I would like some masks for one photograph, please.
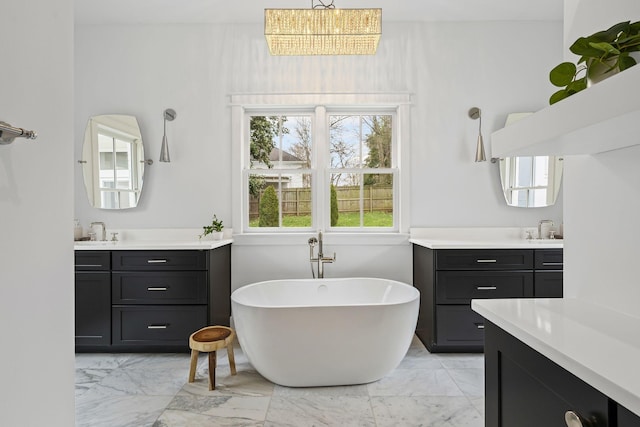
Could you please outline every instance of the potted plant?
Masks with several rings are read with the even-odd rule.
[[[216,215],[214,214],[211,224],[203,227],[203,233],[198,237],[201,239],[206,236],[211,234],[214,241],[215,240],[221,240],[223,236],[223,228],[224,228],[222,220],[218,220]]]
[[[553,94],[548,103],[553,104],[586,88],[591,84],[634,66],[638,62],[630,55],[640,51],[640,21],[632,23],[627,21],[616,24],[605,31],[599,31],[587,37],[579,37],[570,47],[570,52],[580,56],[577,65],[570,62],[563,62],[552,69],[549,75],[550,80],[553,85],[563,88]],[[581,78],[577,76],[584,72]]]

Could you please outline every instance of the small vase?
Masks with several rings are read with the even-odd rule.
[[[223,236],[223,232],[221,231],[217,232],[212,232],[212,239],[215,240],[222,240]]]

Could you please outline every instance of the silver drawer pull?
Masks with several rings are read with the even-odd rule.
[[[167,291],[168,289],[168,287],[147,287],[147,290],[150,291]]]
[[[151,259],[147,261],[149,264],[162,263],[167,263],[167,260],[165,259]]]
[[[545,266],[562,266],[563,264],[563,262],[543,262],[542,265]]]
[[[477,259],[477,263],[495,263],[498,261],[495,259]]]
[[[477,286],[477,290],[497,290],[497,287],[495,286]]]
[[[150,329],[167,329],[168,325],[164,324],[166,325],[148,325],[147,328]]]
[[[565,416],[565,422],[567,426],[568,427],[582,427],[588,425],[586,422],[582,422],[584,421],[580,415],[573,411],[566,411]]]
[[[103,265],[99,264],[76,264],[75,267],[103,267]]]
[[[478,329],[482,330],[485,329],[485,325],[481,323],[476,323],[478,324],[475,324],[477,328]]]

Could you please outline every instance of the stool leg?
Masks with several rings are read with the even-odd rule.
[[[191,355],[190,368],[188,382],[190,383],[194,382],[197,364],[197,362],[199,351],[197,350],[193,350],[192,348]]]
[[[230,366],[231,374],[232,375],[236,375],[236,370],[234,354],[232,343],[230,343],[227,347],[228,358]]]
[[[209,389],[210,391],[215,390],[215,381],[216,359],[216,351],[213,351],[209,352]]]

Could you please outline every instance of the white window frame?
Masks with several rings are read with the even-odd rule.
[[[235,235],[282,235],[321,230],[339,234],[377,234],[396,235],[409,232],[410,158],[410,117],[411,95],[402,93],[396,94],[249,94],[230,95],[232,126],[231,130],[232,144],[232,218]],[[303,229],[281,228],[249,228],[247,211],[248,207],[246,162],[249,158],[249,142],[248,115],[306,114],[312,112],[313,139],[312,172],[312,227]],[[331,227],[329,210],[330,202],[330,186],[328,185],[330,174],[328,122],[329,116],[342,114],[377,115],[393,115],[393,134],[394,202],[394,227]],[[316,126],[319,120],[327,120],[326,126]],[[372,167],[371,172],[376,174],[376,169]],[[363,169],[357,171],[362,174]]]

